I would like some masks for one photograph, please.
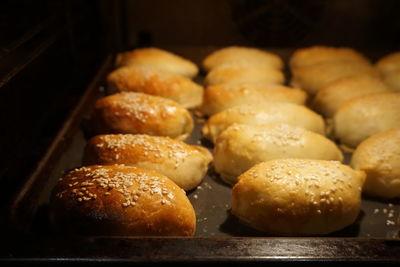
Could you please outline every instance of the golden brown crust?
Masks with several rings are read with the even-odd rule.
[[[394,90],[399,91],[400,91],[400,66],[399,68],[391,71],[385,74],[383,74],[383,79],[387,86]]]
[[[396,70],[400,69],[400,52],[393,52],[395,53],[391,53],[381,58],[377,61],[375,65],[381,72],[381,73],[386,74],[395,70]]]
[[[352,156],[351,165],[354,169],[366,171],[367,176],[366,181],[363,188],[363,192],[368,195],[384,198],[391,198],[400,197],[400,128],[380,132],[374,135],[365,140],[357,147]]]
[[[312,95],[316,94],[319,90],[327,86],[331,83],[342,78],[344,78],[356,75],[364,75],[379,78],[381,77],[379,71],[375,68],[373,66],[362,63],[355,61],[351,61],[347,62],[343,61],[333,62],[335,61],[330,61],[311,65],[296,67],[292,69],[292,74],[291,85],[303,89],[308,93]]]
[[[351,48],[345,47],[314,46],[310,46],[312,47],[307,47],[298,49],[292,54],[289,60],[289,66],[292,68],[317,64],[324,62],[335,61],[354,61],[366,64],[371,64],[369,60],[365,56],[359,52]]]
[[[166,177],[153,171],[119,165],[111,166],[89,166],[76,169],[66,174],[55,187],[52,194],[50,210],[52,221],[56,227],[65,232],[72,232],[87,235],[162,236],[192,236],[195,231],[196,218],[194,210],[184,191]]]
[[[361,97],[345,102],[334,115],[333,122],[334,135],[342,143],[350,147],[354,148],[364,140],[370,136],[382,131],[400,127],[400,93],[381,93]]]
[[[224,181],[230,184],[236,183],[238,176],[260,162],[281,158],[301,158],[343,161],[343,155],[335,143],[324,136],[301,128],[279,123],[272,123],[265,125],[250,125],[236,124],[229,127],[217,138],[214,148],[214,166],[216,171]]]
[[[220,65],[225,64],[230,64],[239,66],[245,64],[245,65],[252,64],[267,66],[277,69],[282,69],[284,65],[283,60],[277,55],[268,51],[250,47],[236,46],[229,46],[215,51],[211,53],[204,59],[202,64],[204,69],[208,71]]]
[[[246,84],[220,84],[207,87],[204,93],[203,104],[201,108],[201,112],[206,115],[212,115],[232,107],[243,104],[259,104],[269,102],[281,102],[299,104],[305,104],[308,95],[302,90],[281,85],[273,84],[265,85],[267,84],[256,84],[248,83]]]
[[[132,65],[116,69],[107,76],[107,81],[111,91],[121,92],[128,91],[139,92],[164,97],[175,101],[186,108],[192,108],[201,105],[203,94],[203,87],[195,83],[188,78],[167,72],[148,67]]]
[[[361,171],[356,171],[347,166],[334,161],[302,159],[280,159],[260,163],[241,175],[237,184],[232,189],[232,213],[250,226],[264,232],[279,235],[319,235],[331,233],[341,229],[353,223],[359,214],[361,201],[361,188],[365,179],[365,174]]]
[[[141,48],[132,50],[117,54],[116,59],[115,66],[120,67],[130,65],[138,65],[150,67],[184,76],[191,78],[197,75],[199,69],[194,63],[189,60],[168,51],[157,48],[151,47],[146,48]]]
[[[126,133],[137,134],[135,133],[163,136],[168,136],[172,138],[182,140],[187,138],[191,133],[194,127],[192,118],[189,112],[177,103],[171,100],[165,98],[153,96],[141,93],[128,92],[124,92],[97,99],[93,116],[93,125],[96,133]]]
[[[156,171],[168,177],[184,190],[190,190],[196,187],[202,180],[207,172],[209,163],[212,161],[212,155],[207,149],[199,146],[194,146],[166,137],[142,135],[133,135],[128,134],[124,135],[99,135],[91,138],[86,145],[84,159],[84,165],[102,165],[123,164]]]
[[[320,134],[325,135],[325,125],[322,116],[304,106],[290,103],[271,102],[267,104],[254,105],[248,104],[236,106],[213,115],[208,119],[206,124],[202,127],[202,132],[205,137],[214,143],[219,135],[227,128],[235,123],[239,124],[258,125],[273,123],[286,123],[295,126],[301,127],[315,132]]]
[[[352,76],[346,78],[340,79],[319,90],[313,100],[313,104],[312,104],[315,109],[326,117],[332,117],[337,110],[340,106],[342,104],[349,100],[351,100],[363,96],[376,93],[390,92],[390,88],[380,79],[374,77],[364,76]]]
[[[229,64],[224,64],[216,67],[211,70],[208,73],[205,78],[205,84],[212,85],[226,83],[232,84],[249,83],[279,84],[283,84],[285,81],[285,77],[283,73],[279,70],[274,68],[256,65],[252,64],[240,66]]]

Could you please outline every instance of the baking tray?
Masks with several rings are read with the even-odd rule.
[[[96,236],[63,236],[52,232],[47,216],[48,202],[51,190],[58,179],[66,171],[80,166],[86,141],[90,134],[89,120],[95,101],[106,94],[105,77],[113,69],[113,56],[109,55],[105,60],[75,108],[60,130],[47,152],[34,171],[26,180],[23,186],[13,200],[8,219],[10,229],[3,240],[7,244],[0,253],[2,262],[12,262],[25,263],[29,262],[98,263],[136,263],[183,262],[190,261],[194,263],[226,261],[235,263],[288,262],[322,261],[327,262],[347,261],[354,262],[380,262],[391,263],[400,262],[400,204],[398,200],[386,201],[375,199],[363,198],[361,214],[354,224],[328,236],[294,238],[267,236],[240,223],[230,212],[230,197],[231,187],[220,180],[211,166],[202,183],[187,194],[195,209],[197,218],[197,228],[195,237],[118,237]],[[167,48],[198,63],[215,47],[187,48]],[[201,119],[192,112],[196,125],[195,130],[187,142],[191,144],[202,145],[212,149],[212,145],[200,135]],[[292,50],[288,49],[268,49],[281,55],[286,62]],[[202,83],[202,74],[195,81]]]

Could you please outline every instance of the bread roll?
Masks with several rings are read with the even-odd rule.
[[[352,77],[343,78],[329,84],[325,87],[318,91],[313,101],[313,107],[320,113],[329,118],[332,117],[337,110],[340,106],[342,104],[349,100],[353,99],[370,94],[386,92],[390,92],[391,91],[387,85],[380,79],[374,77],[362,76],[350,76]]]
[[[202,132],[205,137],[215,143],[217,137],[228,127],[235,123],[239,124],[258,125],[280,122],[304,128],[320,134],[325,134],[325,127],[324,122],[321,116],[304,106],[295,104],[287,103],[271,102],[267,104],[255,105],[250,104],[237,106],[233,107],[211,116],[203,127]]]
[[[194,127],[193,120],[190,113],[184,108],[174,101],[164,98],[141,93],[127,92],[123,92],[98,99],[95,106],[93,117],[93,127],[97,133],[119,133],[144,134],[162,136],[168,136],[175,139],[184,140],[190,135]]]
[[[394,70],[385,74],[383,74],[383,79],[387,86],[394,90],[399,91],[400,91],[400,68],[395,70]]]
[[[395,70],[400,69],[400,52],[393,52],[395,53],[391,53],[379,59],[375,64],[381,73],[386,74]]]
[[[168,137],[160,137],[144,135],[133,135],[128,134],[124,135],[99,135],[91,138],[86,145],[84,160],[84,165],[102,165],[123,164],[156,171],[168,177],[184,190],[190,190],[199,185],[207,172],[209,163],[212,161],[212,155],[207,149],[199,146],[188,145],[183,142],[171,139]]]
[[[377,61],[376,66],[378,68],[382,75],[385,82],[390,88],[395,90],[400,91],[400,52],[394,52],[383,57]]]
[[[108,166],[92,166],[84,167],[70,171],[58,182],[53,191],[50,204],[50,210],[51,220],[57,229],[67,233],[71,232],[86,235],[146,236],[191,236],[195,233],[196,219],[194,210],[184,191],[173,182],[165,176],[153,171],[119,165]]]
[[[203,87],[195,83],[188,78],[171,73],[147,67],[133,65],[119,68],[110,73],[107,77],[108,86],[111,92],[121,92],[128,91],[139,92],[164,97],[173,100],[177,102],[186,108],[192,108],[201,105],[203,94]]]
[[[361,53],[351,48],[345,47],[314,46],[310,46],[312,47],[307,47],[298,49],[292,54],[289,60],[289,66],[292,68],[296,68],[302,66],[307,66],[317,64],[324,62],[331,62],[346,61],[344,62],[354,61],[366,64],[370,64],[370,61]]]
[[[368,138],[361,143],[353,153],[351,161],[351,165],[354,169],[365,171],[367,176],[366,181],[363,188],[363,192],[368,195],[384,198],[391,198],[400,197],[400,128],[396,128],[378,133]]]
[[[383,93],[377,94],[369,95],[348,101],[339,108],[333,119],[334,136],[342,143],[349,147],[354,148],[364,140],[373,135],[379,132],[394,128],[400,127],[400,93]]]
[[[248,83],[281,84],[285,82],[285,78],[283,73],[279,70],[269,67],[260,66],[254,65],[242,66],[238,66],[226,64],[214,68],[206,75],[205,80],[206,85],[212,85],[226,83],[233,84]]]
[[[191,61],[173,53],[158,48],[151,47],[147,48],[141,48],[132,50],[117,54],[115,63],[117,67],[125,66],[130,65],[138,65],[150,67],[184,76],[191,78],[197,75],[199,70],[197,66]]]
[[[306,159],[277,159],[258,164],[240,176],[237,184],[232,189],[232,213],[249,226],[269,234],[289,236],[307,236],[328,234],[342,229],[354,223],[360,211],[361,197],[361,189],[366,175],[361,171],[356,171],[347,166],[334,161],[330,161]]]
[[[214,165],[216,171],[224,181],[230,184],[236,183],[238,176],[260,162],[281,158],[304,158],[342,161],[343,157],[342,153],[336,145],[332,141],[321,135],[301,128],[279,123],[264,125],[232,125],[220,134],[216,141],[214,148],[214,154],[215,158]]]
[[[341,61],[337,62],[324,62],[316,64],[305,66],[297,67],[292,69],[292,76],[291,85],[302,89],[312,95],[316,94],[319,90],[327,86],[331,83],[337,80],[351,76],[359,75],[363,75],[375,77],[380,78],[380,74],[373,66],[362,63],[355,61]]]
[[[225,64],[232,64],[240,66],[240,65],[247,64],[245,65],[252,64],[263,65],[269,67],[277,69],[282,69],[284,65],[283,60],[276,54],[263,50],[255,48],[250,47],[236,46],[231,46],[216,50],[210,54],[204,59],[202,64],[204,69],[208,71],[220,65]]]
[[[262,104],[268,102],[280,102],[300,104],[300,105],[306,103],[307,95],[303,90],[288,87],[281,85],[276,85],[272,84],[268,85],[252,84],[220,84],[207,87],[204,93],[203,104],[201,108],[201,112],[206,115],[212,115],[232,107],[244,104]]]

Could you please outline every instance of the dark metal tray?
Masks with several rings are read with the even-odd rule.
[[[347,228],[328,236],[291,238],[266,236],[241,224],[230,212],[230,197],[231,187],[223,183],[213,171],[212,165],[202,184],[187,194],[196,211],[197,221],[196,236],[191,238],[149,237],[60,236],[52,233],[47,217],[47,208],[50,192],[58,178],[67,170],[80,166],[86,140],[89,136],[90,130],[87,126],[94,103],[97,98],[105,95],[104,80],[108,72],[112,70],[113,57],[109,56],[104,62],[83,95],[80,101],[60,130],[46,154],[13,201],[9,216],[10,232],[5,238],[8,247],[1,252],[1,261],[7,262],[54,261],[66,263],[93,262],[97,263],[116,262],[162,262],[166,261],[183,262],[187,261],[200,262],[206,261],[257,262],[269,261],[280,262],[328,261],[375,262],[400,262],[400,202],[363,198],[362,211],[357,221]],[[199,63],[212,49],[203,47],[180,50],[170,49]],[[197,126],[187,142],[212,148],[200,135],[201,120],[192,111]],[[276,50],[287,61],[290,50]]]

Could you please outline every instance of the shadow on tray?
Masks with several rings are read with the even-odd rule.
[[[267,234],[256,230],[248,226],[233,215],[229,210],[227,213],[227,218],[224,223],[220,227],[220,231],[228,234],[232,236],[245,237],[278,237],[280,236]],[[316,237],[357,237],[359,234],[360,226],[360,222],[364,216],[364,213],[361,211],[358,217],[355,222],[351,225],[339,231],[337,231],[328,235],[321,235]]]

